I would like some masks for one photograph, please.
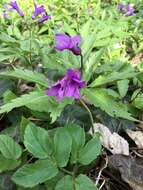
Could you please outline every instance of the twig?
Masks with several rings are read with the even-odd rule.
[[[42,119],[29,117],[28,119],[32,121],[44,121]]]
[[[99,186],[99,190],[101,190],[104,185],[106,181],[105,179],[104,179],[100,187]]]
[[[143,148],[133,147],[131,147],[130,150],[143,150]]]
[[[101,169],[96,180],[96,184],[95,182],[96,185],[99,183],[100,177],[104,169],[107,167],[108,163],[108,158],[106,156],[105,162],[106,160],[105,164]]]
[[[122,188],[126,189],[126,187],[124,183],[120,180],[117,179],[116,176],[115,176],[110,172],[109,172],[106,170],[104,170],[104,174],[107,175],[115,181],[121,186],[119,187],[124,187]]]
[[[138,157],[143,158],[143,155],[139,154],[137,151],[133,150],[133,151]]]
[[[26,164],[30,163],[33,159],[34,157],[33,156],[28,160],[27,160]]]

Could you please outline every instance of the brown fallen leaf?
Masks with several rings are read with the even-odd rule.
[[[134,141],[137,146],[137,147],[142,149],[143,147],[143,132],[139,131],[134,131],[127,129],[126,131],[130,138]]]
[[[143,54],[141,53],[137,55],[132,58],[131,63],[132,64],[136,66],[138,64],[143,60]]]
[[[103,146],[109,150],[112,154],[116,154],[129,155],[129,145],[127,141],[122,137],[116,133],[111,133],[111,132],[107,127],[102,124],[98,123],[95,123],[94,126],[95,132],[99,132],[101,135],[101,141]]]
[[[121,174],[121,178],[127,183],[128,183],[133,190],[143,190],[143,166],[139,159],[129,157],[121,155],[113,155],[108,158],[109,160],[109,164],[108,162],[109,168],[119,170]]]

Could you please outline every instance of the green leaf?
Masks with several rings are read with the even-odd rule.
[[[11,100],[16,98],[16,96],[12,91],[8,90],[3,94],[3,99],[5,104],[11,101]]]
[[[129,81],[130,80],[127,79],[123,80],[117,81],[117,85],[118,89],[119,92],[121,97],[123,98],[127,93],[129,85]]]
[[[81,150],[80,149],[78,161],[82,164],[84,165],[88,165],[89,164],[98,157],[101,152],[101,146],[100,139],[98,134],[97,134],[88,142],[87,143]]]
[[[1,40],[6,43],[14,43],[16,46],[16,44],[18,41],[14,38],[7,34],[3,32],[0,34],[0,40]]]
[[[63,172],[59,172],[56,176],[49,180],[48,180],[44,183],[47,189],[48,190],[55,190],[56,184],[57,184],[60,179],[61,181],[61,179],[64,175],[64,173]]]
[[[85,23],[84,23],[80,30],[80,35],[81,33],[82,38],[87,39],[87,38],[89,34],[89,29],[92,23],[92,20],[90,19]]]
[[[0,156],[0,173],[5,171],[9,171],[14,169],[20,165],[21,161],[19,160],[6,159],[6,158],[1,155]]]
[[[121,103],[122,102],[117,102],[115,98],[109,94],[107,90],[102,88],[100,89],[84,89],[83,92],[92,104],[94,104],[95,107],[100,107],[100,109],[104,111],[110,115],[110,116],[114,117],[118,117],[126,119],[133,121],[136,121],[136,119],[132,117],[130,113],[128,112],[127,107],[126,105]]]
[[[1,53],[0,54],[0,62],[10,59],[14,59],[15,56],[13,55],[5,55]]]
[[[12,180],[17,184],[24,187],[33,187],[50,179],[57,175],[58,171],[57,167],[49,160],[39,160],[32,164],[27,164],[22,167],[16,171],[12,177]]]
[[[59,167],[65,167],[67,164],[68,163],[71,150],[72,144],[72,140],[70,135],[66,127],[62,128],[58,128],[56,131],[54,138],[55,155],[56,160]]]
[[[67,127],[68,130],[70,135],[71,135],[72,139],[72,143],[71,158],[71,163],[76,163],[78,156],[79,150],[84,146],[85,142],[85,134],[84,129],[79,126],[75,124],[68,124]]]
[[[0,135],[0,150],[2,154],[5,158],[12,159],[17,159],[21,156],[22,152],[20,145],[15,142],[14,141],[12,138],[6,135]]]
[[[39,189],[42,187],[39,185],[32,188],[28,188],[20,187],[19,186],[17,190],[46,190],[42,188],[43,189]]]
[[[134,100],[132,104],[137,108],[143,110],[143,94],[141,94],[137,95],[137,96]]]
[[[12,109],[28,105],[29,104],[36,104],[37,100],[38,102],[40,98],[40,100],[43,98],[47,98],[47,96],[42,92],[30,92],[29,94],[25,94],[17,98],[13,99],[8,103],[0,107],[0,114],[6,112],[10,112]]]
[[[26,106],[30,109],[35,110],[33,111],[46,112],[50,113],[50,116],[52,119],[51,123],[55,122],[57,118],[61,115],[61,113],[66,105],[74,103],[72,102],[74,101],[70,98],[64,98],[61,102],[57,102],[53,97],[48,97],[46,94],[45,97],[40,98],[34,103],[30,103],[27,105]]]
[[[60,180],[58,182],[56,185],[56,186],[55,190],[98,190],[98,189],[92,181],[86,176],[81,174],[82,175],[79,175],[75,180],[71,177],[73,176],[65,176]]]
[[[74,187],[73,180],[72,176],[67,176],[69,175],[65,176],[60,180],[58,182],[56,185],[55,190],[74,190]]]
[[[8,80],[2,80],[1,78],[0,83],[0,97],[4,96],[5,93],[13,87],[12,85],[12,81]]]
[[[56,101],[53,97],[49,97],[46,95],[45,95],[43,91],[37,91],[39,92],[33,91],[35,92],[30,92],[29,94],[25,94],[17,98],[11,100],[11,101],[4,105],[0,107],[0,114],[4,113],[5,112],[10,112],[12,109],[20,107],[25,106],[32,110],[42,112],[50,113],[51,118],[53,123],[60,115],[62,111],[66,105],[74,103],[72,102],[74,101],[70,98],[64,98],[60,103]]]
[[[20,124],[20,136],[22,143],[24,140],[24,136],[25,130],[28,125],[30,122],[29,120],[24,117],[22,117]]]
[[[92,181],[86,176],[81,174],[82,175],[79,175],[76,179],[76,184],[75,182],[76,190],[98,190],[98,189]]]
[[[137,99],[137,97],[141,92],[141,88],[138,88],[138,89],[134,91],[131,97],[131,101],[133,101],[136,97]]]
[[[48,131],[39,127],[31,123],[30,122],[26,128],[24,138],[24,144],[28,151],[33,154],[34,157],[44,159],[44,158],[48,158],[51,154],[53,150],[52,151],[52,146],[49,135],[48,136]]]
[[[8,71],[0,73],[0,78],[2,75],[2,77],[6,76],[7,77],[13,77],[21,79],[32,82],[34,82],[42,86],[47,87],[48,87],[48,81],[47,81],[45,76],[42,74],[34,71],[34,72],[30,70],[24,69],[25,70],[18,68],[13,69],[15,70],[9,71]]]
[[[118,80],[127,79],[135,77],[137,74],[132,71],[133,72],[129,71],[125,71],[123,72],[116,72],[110,73],[110,74],[105,76],[101,75],[93,81],[90,85],[90,87],[96,87],[110,83],[115,82]]]
[[[84,57],[84,61],[86,61],[88,58],[93,47],[94,47],[95,39],[95,38],[97,31],[95,30],[94,32],[90,33],[86,39],[86,41],[84,38],[84,41],[82,45],[82,48]]]
[[[89,59],[86,63],[85,66],[85,70],[84,79],[87,81],[89,81],[97,67],[100,60],[101,60],[102,56],[104,53],[106,49],[105,48],[101,48],[98,52],[95,52],[91,54]]]

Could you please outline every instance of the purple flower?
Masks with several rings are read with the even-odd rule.
[[[24,13],[22,11],[19,7],[16,1],[12,1],[8,4],[13,8],[11,9],[15,9],[21,17],[24,17]]]
[[[45,9],[43,5],[42,5],[38,7],[35,2],[34,4],[35,10],[32,16],[32,19],[34,19],[39,15],[45,12]]]
[[[3,13],[3,17],[6,21],[8,18],[8,16],[6,11],[4,9]]]
[[[120,12],[123,11],[124,7],[124,4],[123,3],[119,3],[118,5],[118,9]]]
[[[63,99],[61,98],[68,97],[74,97],[76,99],[80,99],[80,88],[84,88],[86,85],[85,81],[82,81],[81,79],[81,75],[79,70],[76,70],[68,69],[65,77],[59,81],[49,89],[45,91],[48,96],[55,96],[58,102],[59,101]]]
[[[122,4],[124,3],[119,3],[118,5],[118,9],[120,12],[124,12],[125,14],[125,16],[132,16],[136,14],[134,13],[135,11],[134,7],[130,4],[126,5]]]
[[[57,33],[55,39],[56,37],[56,49],[60,51],[62,51],[66,49],[70,50],[71,51],[76,55],[81,55],[81,50],[79,46],[79,44],[81,41],[81,37],[78,35],[71,37],[65,34],[59,33]]]
[[[9,8],[9,5],[5,3],[3,6],[4,10],[4,11],[9,10],[11,12],[13,12],[14,9],[10,6]]]
[[[126,6],[126,12],[125,16],[131,16],[135,15],[134,11],[135,11],[133,6],[129,4],[127,5]]]
[[[36,3],[34,3],[35,10],[32,16],[32,19],[34,19],[38,16],[39,16],[40,14],[41,18],[39,18],[38,23],[42,23],[47,20],[51,18],[47,13],[43,5],[39,6],[36,5]]]
[[[45,15],[42,16],[38,21],[38,23],[42,23],[51,18],[46,12]]]
[[[6,2],[3,6],[4,9],[7,9],[8,8]]]
[[[5,3],[3,6],[4,10],[3,11],[3,17],[6,21],[8,18],[7,10],[9,10],[11,13],[13,10],[13,8],[9,7],[8,4]]]

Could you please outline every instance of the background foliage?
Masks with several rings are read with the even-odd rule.
[[[91,110],[94,120],[107,125],[113,131],[117,131],[116,127],[121,121],[123,129],[133,126],[135,122],[141,123],[143,107],[143,75],[142,48],[143,50],[142,22],[143,12],[140,0],[133,0],[129,2],[134,4],[136,12],[135,16],[127,17],[123,14],[118,12],[117,7],[119,1],[83,0],[62,0],[37,0],[36,3],[44,5],[51,19],[41,25],[31,19],[33,8],[33,1],[30,0],[24,1],[17,1],[25,14],[24,18],[19,17],[16,12],[9,13],[9,20],[3,20],[3,4],[10,1],[0,1],[0,106],[1,121],[0,132],[0,186],[3,190],[31,188],[35,190],[39,189],[58,190],[66,188],[80,190],[84,188],[88,190],[96,189],[93,183],[86,175],[88,170],[101,152],[101,146],[98,133],[91,136],[86,133],[91,127],[89,117],[87,112],[80,102],[75,101],[71,98],[65,98],[59,104],[54,97],[49,97],[45,95],[45,90],[65,74],[66,70],[70,68],[78,69],[80,65],[80,58],[67,51],[59,52],[55,50],[55,43],[54,39],[57,32],[63,32],[72,35],[80,34],[82,38],[81,47],[84,59],[83,79],[87,82],[87,87],[82,90],[82,98]],[[73,180],[72,175],[72,170],[76,170],[78,164],[78,170]]]

